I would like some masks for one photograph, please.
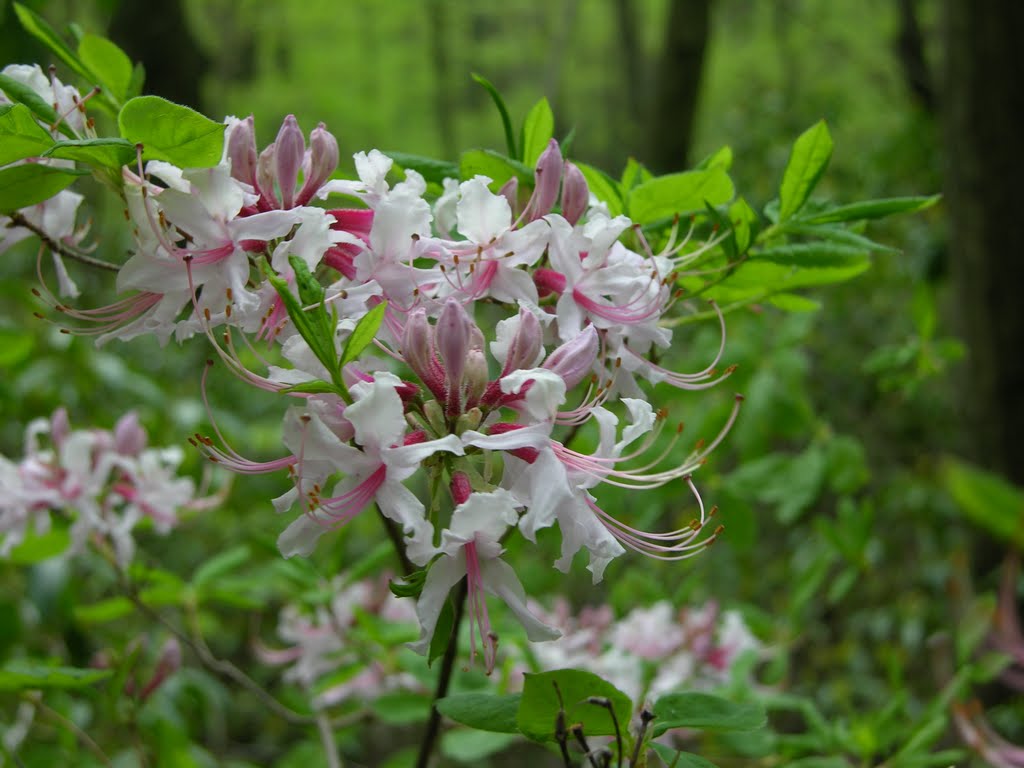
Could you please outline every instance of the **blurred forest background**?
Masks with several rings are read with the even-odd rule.
[[[27,3],[60,27],[61,19],[107,34],[147,67],[147,91],[193,106],[211,116],[255,114],[259,146],[272,140],[283,117],[293,112],[306,132],[322,120],[338,138],[342,158],[375,147],[452,159],[470,146],[503,147],[501,126],[489,97],[469,76],[476,71],[494,82],[518,117],[543,95],[553,104],[557,136],[572,135],[571,156],[618,174],[630,156],[660,172],[684,169],[725,144],[733,148],[736,187],[758,206],[772,198],[794,136],[824,116],[837,147],[819,193],[840,202],[945,191],[945,202],[925,213],[874,225],[870,235],[897,250],[879,255],[871,271],[788,312],[768,306],[730,316],[726,360],[740,365],[731,387],[748,397],[744,414],[704,481],[705,496],[721,507],[727,533],[709,554],[672,571],[627,557],[612,565],[603,590],[619,606],[658,599],[667,587],[675,601],[708,599],[743,607],[762,638],[790,651],[767,676],[814,697],[831,713],[854,719],[889,702],[897,689],[910,713],[938,687],[926,640],[938,630],[955,631],[974,579],[978,591],[991,590],[1004,547],[992,524],[953,489],[943,456],[960,454],[1019,483],[1024,482],[1024,314],[1021,302],[1020,208],[1022,83],[1022,3],[973,4],[957,0],[567,0],[326,2],[52,0]],[[0,356],[14,374],[0,380],[0,448],[15,453],[24,423],[65,402],[80,425],[89,417],[106,426],[131,403],[172,438],[192,432],[205,417],[196,395],[203,350],[163,353],[150,339],[95,352],[87,339],[58,338],[41,324],[24,333],[31,302],[18,283],[31,268],[4,260],[0,331],[19,341]],[[231,512],[218,513],[205,547],[228,543],[257,530],[272,539],[282,525],[266,501],[281,485],[263,478],[236,484]],[[272,454],[279,424],[258,421],[266,402],[226,379],[216,385],[226,431]],[[675,409],[697,436],[727,409],[732,390],[704,396],[679,395]],[[1,63],[48,60],[19,29],[5,0],[0,21]],[[528,593],[565,589],[581,603],[596,599],[584,573],[557,581],[546,564],[524,575]],[[714,329],[677,331],[679,365],[700,363],[715,344]],[[1024,741],[1024,720],[1011,701],[997,698],[996,720],[1007,735]],[[186,567],[203,556],[154,539],[151,550]],[[225,654],[245,645],[237,629],[217,640]],[[658,505],[681,503],[665,488]],[[74,381],[58,373],[77,361]]]

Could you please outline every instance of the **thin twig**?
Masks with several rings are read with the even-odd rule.
[[[411,562],[406,553],[405,549],[404,538],[401,527],[394,521],[386,517],[377,505],[377,510],[378,514],[385,527],[387,534],[393,545],[397,556],[399,559],[402,571],[404,576],[408,576],[417,570],[416,566]]]
[[[468,589],[467,580],[463,578],[456,590],[454,616],[451,635],[443,657],[430,715],[415,768],[427,768],[436,741],[440,731],[441,714],[437,708],[437,701],[446,697],[458,651],[459,632],[464,610],[464,606]]]
[[[344,768],[339,755],[329,719],[323,712],[316,715],[316,721],[328,766],[328,768]]]
[[[109,758],[98,744],[83,730],[74,722],[49,706],[40,698],[33,701],[38,711],[53,720],[61,726],[67,729],[106,766],[112,768],[113,764]]]
[[[22,227],[31,231],[52,251],[62,256],[93,267],[118,272],[122,266],[90,256],[55,240],[39,227],[31,222],[20,212],[15,211],[9,214],[10,222],[7,227]]]

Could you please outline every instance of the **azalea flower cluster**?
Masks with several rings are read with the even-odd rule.
[[[406,690],[426,693],[422,682],[412,675],[401,670],[394,643],[386,641],[415,635],[416,613],[409,601],[397,598],[389,591],[387,578],[369,579],[348,583],[336,577],[324,589],[330,596],[329,601],[312,609],[295,604],[287,604],[279,613],[277,634],[287,647],[273,648],[260,644],[256,649],[256,656],[266,664],[287,667],[282,678],[313,693],[311,704],[322,709],[346,701],[370,702],[388,692]]]
[[[591,201],[585,177],[552,140],[536,162],[532,184],[515,176],[499,188],[486,176],[447,181],[434,190],[411,168],[399,182],[392,159],[377,150],[356,154],[354,180],[332,179],[338,163],[338,142],[321,124],[307,137],[289,115],[271,145],[258,152],[253,119],[227,118],[224,159],[212,168],[185,169],[157,160],[123,170],[126,211],[135,239],[134,253],[118,272],[117,287],[128,295],[106,308],[77,310],[46,294],[61,315],[104,341],[153,334],[161,341],[205,335],[226,367],[252,385],[296,399],[284,420],[285,456],[264,463],[247,460],[222,439],[196,435],[192,443],[221,466],[238,473],[288,471],[293,487],[273,503],[298,515],[278,539],[284,556],[311,554],[319,537],[375,505],[402,544],[417,586],[421,652],[427,649],[450,590],[465,578],[474,647],[492,668],[497,641],[488,616],[485,594],[501,598],[521,621],[530,640],[552,639],[560,633],[531,613],[522,584],[503,558],[503,540],[515,530],[533,542],[540,530],[557,525],[563,542],[556,566],[567,571],[576,553],[585,549],[596,582],[610,561],[630,549],[668,561],[690,557],[711,543],[719,531],[690,478],[731,427],[740,399],[719,435],[672,459],[680,434],[646,399],[651,384],[704,390],[729,374],[716,369],[724,344],[708,367],[688,375],[653,363],[654,351],[670,346],[673,333],[660,322],[676,303],[678,275],[709,244],[678,237],[678,223],[655,253],[638,227]],[[696,511],[674,530],[647,533],[601,507],[597,493],[601,483],[642,490],[674,482],[689,490]],[[564,436],[594,424],[598,445],[589,453],[576,451]]]
[[[135,549],[133,530],[145,520],[161,535],[175,528],[180,510],[206,508],[212,499],[197,497],[193,481],[177,473],[184,454],[180,447],[147,448],[148,439],[134,412],[123,416],[112,430],[92,429],[72,430],[65,410],[61,407],[49,419],[34,419],[26,428],[23,458],[14,462],[0,454],[0,556],[5,557],[30,534],[44,534],[52,529],[54,511],[70,520],[70,555],[79,551],[94,538],[112,545],[118,563],[125,568],[133,559]]]
[[[654,701],[664,694],[680,690],[713,690],[731,682],[739,659],[750,654],[760,655],[765,649],[747,626],[739,610],[721,610],[715,601],[701,606],[675,608],[664,599],[650,606],[635,608],[617,621],[610,606],[589,607],[573,614],[565,601],[557,602],[553,611],[540,613],[547,622],[560,629],[562,636],[553,642],[531,646],[528,651],[534,665],[545,671],[567,668],[583,669],[597,674],[637,701]]]

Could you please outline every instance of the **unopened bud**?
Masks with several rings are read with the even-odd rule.
[[[421,306],[409,313],[403,336],[402,344],[403,356],[406,362],[416,375],[431,391],[437,398],[443,398],[445,392],[444,373],[436,358],[434,344],[434,330],[427,319],[425,310]]]
[[[488,371],[486,357],[482,349],[476,347],[468,352],[464,374],[464,382],[467,407],[476,405],[486,389],[488,382]]]
[[[320,123],[312,132],[310,136],[310,167],[302,189],[296,199],[296,205],[305,205],[336,169],[339,161],[339,151],[336,138]]]
[[[563,344],[554,350],[543,363],[542,367],[559,375],[565,382],[566,390],[572,389],[589,374],[592,369],[597,357],[599,346],[599,341],[596,329],[591,325],[587,325],[577,337]]]
[[[250,116],[234,123],[227,129],[227,156],[231,164],[231,177],[256,187],[256,173],[258,161],[254,129],[254,117]]]
[[[281,196],[282,208],[287,209],[294,207],[295,187],[305,154],[305,141],[302,131],[293,115],[288,115],[283,122],[275,142],[275,164],[276,176]]]
[[[115,451],[124,456],[138,456],[146,446],[147,438],[145,431],[141,427],[136,413],[130,412],[121,417],[115,426],[114,431]]]
[[[139,695],[140,700],[144,701],[174,672],[180,668],[182,657],[180,645],[176,638],[171,637],[164,644],[155,670],[152,677]]]
[[[586,210],[589,200],[589,189],[585,177],[578,167],[570,161],[566,161],[564,165],[561,206],[562,210],[562,216],[571,224],[575,225]]]
[[[517,209],[518,201],[518,176],[512,176],[509,180],[505,182],[499,190],[498,194],[505,197],[514,216]]]
[[[519,324],[515,335],[510,343],[502,375],[506,375],[515,370],[535,367],[542,352],[542,330],[539,321],[532,311],[521,307],[519,314]]]
[[[463,471],[457,471],[452,474],[450,485],[450,491],[454,502],[456,506],[460,505],[466,502],[472,493],[472,486],[468,476]]]
[[[53,414],[51,418],[50,435],[52,441],[57,447],[63,443],[70,433],[70,423],[66,408],[60,407]]]
[[[540,155],[535,170],[535,189],[528,207],[527,219],[531,221],[540,218],[549,213],[558,197],[563,161],[559,146],[556,140],[551,139],[547,147]]]
[[[260,153],[257,161],[256,178],[256,187],[261,194],[268,208],[280,208],[274,189],[276,144],[271,144]]]
[[[469,347],[471,320],[460,302],[452,296],[446,300],[437,322],[435,338],[440,359],[449,389],[449,408],[458,408],[457,399],[459,395]]]

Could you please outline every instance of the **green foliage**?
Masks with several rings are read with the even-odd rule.
[[[534,166],[554,134],[554,115],[546,98],[541,98],[526,115],[522,131],[522,162],[528,166]]]
[[[941,472],[943,482],[960,509],[969,519],[1000,539],[1018,546],[1024,546],[1024,492],[997,475],[948,456],[943,462]]]
[[[799,136],[794,144],[779,189],[779,203],[778,220],[784,222],[794,216],[804,205],[823,174],[831,158],[833,146],[831,136],[824,121],[820,121]]]
[[[0,691],[10,692],[31,689],[76,689],[90,686],[111,676],[111,670],[83,669],[42,664],[24,660],[8,661],[0,670]]]
[[[454,721],[478,730],[502,733],[519,733],[519,726],[517,716],[519,711],[521,698],[520,694],[497,695],[485,693],[466,692],[450,695],[438,702],[438,710],[444,715]]]
[[[55,143],[40,154],[42,156],[75,161],[120,172],[121,167],[132,162],[136,156],[135,146],[127,140],[115,138],[97,138],[95,139],[63,140]]]
[[[564,711],[565,722],[582,724],[584,733],[588,735],[611,735],[622,729],[629,723],[633,706],[629,697],[598,676],[582,670],[565,669],[526,675],[516,720],[518,730],[531,739],[542,741],[554,741],[559,713]],[[593,696],[608,699],[615,714],[615,721],[608,710],[592,702]]]
[[[0,166],[22,159],[40,155],[52,146],[54,142],[47,132],[38,124],[31,110],[22,104],[0,106]]]
[[[217,164],[222,157],[225,125],[211,120],[187,107],[176,104],[156,96],[141,96],[129,100],[121,109],[118,115],[118,124],[122,137],[133,144],[143,144],[143,159],[167,161],[180,167],[208,167]]]
[[[22,208],[34,205],[50,198],[73,183],[87,172],[32,163],[0,168],[0,213],[12,213]]]
[[[767,721],[764,708],[755,703],[735,703],[717,696],[703,693],[692,692],[668,694],[659,698],[654,707],[656,719],[653,729],[655,737],[672,728],[684,727],[711,730],[728,730],[751,731],[764,727]]]

